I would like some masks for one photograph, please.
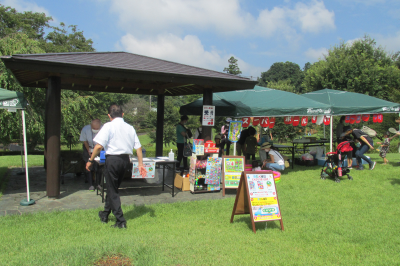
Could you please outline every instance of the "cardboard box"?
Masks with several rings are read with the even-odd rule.
[[[189,191],[190,189],[190,184],[189,179],[188,177],[184,178],[179,174],[176,174],[174,182],[174,186],[179,189],[183,191]]]

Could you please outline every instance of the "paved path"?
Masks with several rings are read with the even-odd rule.
[[[20,201],[26,198],[26,184],[25,175],[17,175],[21,168],[15,168],[8,171],[9,180],[7,188],[4,194],[0,199],[0,216],[18,214],[60,210],[58,211],[81,209],[99,208],[104,206],[100,196],[88,190],[88,185],[84,183],[84,179],[83,175],[78,177],[73,174],[69,174],[65,175],[65,182],[61,186],[61,194],[59,199],[50,199],[46,197],[46,174],[43,167],[29,167],[30,191],[30,197],[35,200],[35,204],[30,206],[21,206]],[[183,192],[175,188],[176,197],[172,197],[172,190],[166,186],[163,192],[161,185],[153,184],[148,184],[143,180],[135,180],[127,179],[122,182],[120,192],[122,204],[129,205],[133,204],[138,205],[148,205],[156,203],[170,203],[182,201],[188,201],[210,199],[222,199],[222,192],[192,194],[188,191]],[[236,190],[228,190],[225,197],[235,197]],[[170,175],[170,179],[168,183],[172,183],[172,175]]]

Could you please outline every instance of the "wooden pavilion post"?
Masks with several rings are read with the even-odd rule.
[[[47,196],[50,198],[57,198],[60,194],[60,138],[61,116],[61,77],[51,76],[48,80],[48,85],[46,97],[46,134],[47,150],[46,154],[47,168],[46,174],[47,178]]]
[[[203,105],[213,105],[213,93],[211,89],[205,89],[203,92]],[[206,126],[202,125],[202,133],[204,134],[203,137],[206,140],[210,140],[214,141],[212,138],[211,140],[212,126]]]
[[[156,157],[159,156],[163,156],[163,130],[164,116],[165,96],[160,94],[157,99],[157,118],[156,137]]]

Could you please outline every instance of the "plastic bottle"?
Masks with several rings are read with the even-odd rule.
[[[169,160],[172,161],[174,160],[174,152],[172,150],[172,148],[169,154]]]

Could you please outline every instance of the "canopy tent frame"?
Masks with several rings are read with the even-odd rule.
[[[333,152],[333,116],[358,115],[364,114],[391,113],[400,113],[400,104],[387,101],[369,95],[352,92],[327,89],[315,91],[301,95],[307,98],[329,105],[332,111],[330,122],[330,151]]]
[[[20,108],[22,117],[23,135],[23,144],[25,164],[25,172],[27,191],[27,198],[22,200],[20,203],[23,206],[28,206],[33,204],[36,202],[30,198],[29,181],[28,162],[27,151],[26,130],[25,111],[26,105],[26,101],[23,95],[23,93],[19,92],[5,90],[0,88],[0,108],[4,109],[8,109],[10,111],[15,112]]]

